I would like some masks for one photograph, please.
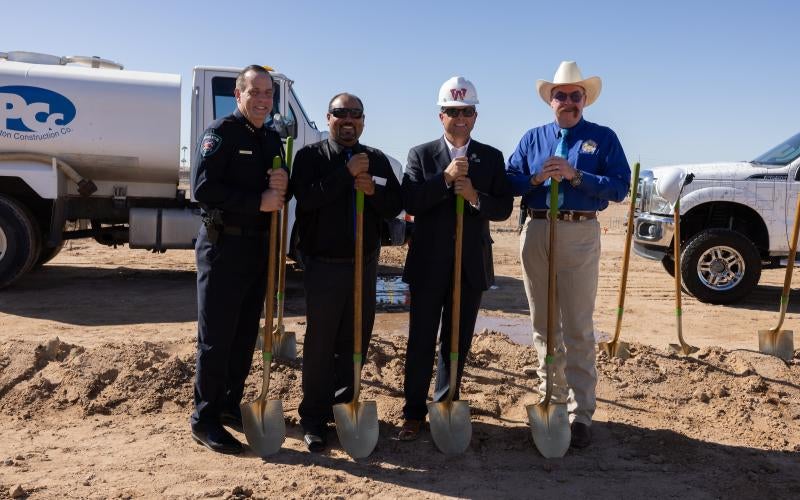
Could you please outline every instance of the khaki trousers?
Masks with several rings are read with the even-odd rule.
[[[593,317],[599,270],[600,246],[600,230],[598,221],[594,219],[580,222],[557,221],[556,252],[556,283],[555,343],[553,396],[557,402],[566,402],[571,422],[577,421],[589,425],[596,407],[596,391],[597,375],[595,363],[595,343]],[[540,391],[544,395],[546,384],[545,358],[547,342],[547,320],[549,219],[529,219],[523,229],[520,240],[520,255],[524,277],[524,282],[533,328],[533,343],[538,355],[539,365],[538,374],[541,380]]]

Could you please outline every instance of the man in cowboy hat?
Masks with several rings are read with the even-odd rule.
[[[566,402],[570,416],[573,448],[584,448],[591,443],[591,421],[596,405],[595,391],[597,382],[593,315],[599,270],[600,234],[597,212],[606,208],[609,201],[621,202],[628,192],[631,172],[622,147],[615,133],[609,128],[589,122],[583,118],[583,109],[596,101],[601,89],[600,77],[583,78],[575,61],[562,61],[552,81],[537,80],[538,95],[554,110],[555,121],[525,132],[505,168],[515,196],[522,196],[530,216],[521,233],[521,261],[533,328],[533,340],[538,356],[542,393],[545,387],[545,362],[547,331],[549,187],[552,178],[559,182],[558,238],[556,244],[556,332],[555,367],[553,384],[555,401]]]

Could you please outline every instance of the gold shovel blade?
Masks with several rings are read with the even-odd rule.
[[[341,403],[333,406],[333,411],[338,438],[342,446],[349,455],[354,458],[364,458],[370,455],[376,446],[379,434],[379,427],[376,401],[352,401],[348,403]]]
[[[240,405],[245,436],[250,448],[260,457],[265,457],[273,454],[280,450],[281,446],[285,439],[286,431],[281,400],[268,400],[260,398],[251,403]]]
[[[537,404],[525,405],[528,415],[534,443],[544,458],[559,458],[565,455],[570,445],[571,439],[571,431],[566,404],[549,402],[549,404]]]
[[[433,402],[427,404],[431,434],[436,445],[443,454],[450,455],[463,453],[469,447],[472,431],[469,404],[465,401]]]
[[[276,358],[292,361],[296,360],[297,355],[296,344],[296,336],[294,332],[286,331],[282,324],[273,331],[273,353]]]
[[[606,353],[610,357],[617,357],[622,359],[626,359],[630,358],[629,344],[618,340],[619,341],[613,342],[600,342],[598,345],[600,350]]]
[[[699,351],[699,347],[694,346],[687,344],[675,344],[671,343],[669,346],[673,352],[687,356],[691,355]]]
[[[789,361],[793,358],[794,352],[793,331],[789,330],[758,330],[759,347],[759,351],[765,354],[776,356],[784,360]]]

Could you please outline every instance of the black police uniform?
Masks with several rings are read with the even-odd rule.
[[[195,410],[191,417],[192,430],[220,429],[220,414],[231,414],[240,418],[239,406],[252,361],[266,290],[268,239],[271,214],[260,211],[261,195],[269,186],[268,172],[276,155],[282,155],[281,139],[274,131],[265,127],[254,128],[238,109],[233,114],[214,122],[205,130],[199,145],[198,162],[193,172],[194,197],[203,207],[204,223],[200,229],[196,244],[198,316],[198,343],[194,392]]]
[[[332,420],[332,404],[351,400],[353,393],[353,286],[355,239],[355,199],[354,180],[345,165],[352,154],[365,152],[369,159],[369,173],[376,182],[375,193],[364,198],[364,256],[362,318],[362,351],[365,360],[374,320],[376,278],[382,219],[395,217],[401,210],[402,203],[400,186],[385,155],[378,150],[358,144],[348,149],[329,139],[300,149],[295,158],[290,187],[296,198],[296,221],[299,237],[298,246],[303,255],[307,324],[304,343],[303,364],[303,399],[299,407],[300,423],[307,432],[322,435],[327,422]]]

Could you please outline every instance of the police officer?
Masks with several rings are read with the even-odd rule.
[[[199,159],[193,172],[194,197],[203,207],[204,224],[200,228],[196,244],[198,313],[198,341],[194,395],[195,409],[190,420],[193,439],[214,451],[229,454],[239,454],[243,449],[243,445],[225,429],[223,425],[242,431],[241,415],[239,407],[250,368],[266,291],[269,213],[283,208],[288,184],[288,174],[284,169],[271,170],[272,158],[282,153],[280,136],[263,125],[273,106],[273,82],[270,74],[262,66],[252,65],[239,72],[234,93],[238,107],[234,113],[210,124],[199,143]]]
[[[353,95],[345,93],[334,96],[330,102],[327,117],[330,134],[328,139],[301,149],[297,153],[291,179],[292,191],[296,197],[296,221],[299,233],[299,248],[304,256],[304,278],[307,324],[304,343],[302,385],[303,398],[299,408],[300,422],[304,430],[304,439],[309,451],[319,452],[325,449],[327,423],[333,420],[332,407],[334,403],[351,401],[353,394],[353,301],[355,233],[355,189],[365,194],[363,253],[362,352],[365,358],[374,320],[377,262],[380,245],[381,219],[394,217],[402,210],[400,186],[386,157],[380,150],[362,145],[358,140],[365,126],[362,100]]]

